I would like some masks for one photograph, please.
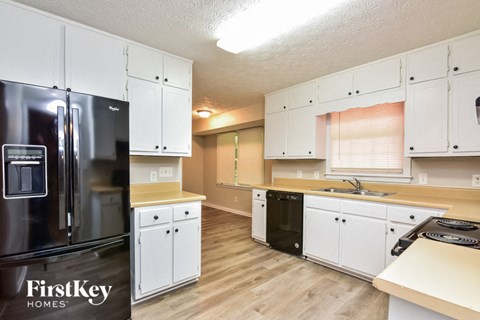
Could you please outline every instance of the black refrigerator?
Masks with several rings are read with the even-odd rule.
[[[0,210],[0,319],[113,319],[118,320],[131,318],[129,243],[129,104],[125,102],[73,92],[4,81],[0,81],[0,144],[2,155]]]

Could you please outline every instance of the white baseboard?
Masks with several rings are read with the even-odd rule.
[[[221,206],[203,201],[202,204],[202,205],[213,208],[228,212],[244,216],[251,217],[251,212],[247,212],[239,210],[233,209],[226,207]]]

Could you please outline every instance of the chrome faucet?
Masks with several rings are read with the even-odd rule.
[[[354,178],[353,177],[354,182],[350,181],[352,180],[343,179],[343,182],[347,182],[351,184],[357,191],[362,189],[362,187],[361,183],[358,179]]]

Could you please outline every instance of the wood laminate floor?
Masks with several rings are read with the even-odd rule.
[[[198,282],[133,306],[133,320],[162,319],[270,319],[383,320],[387,319],[388,296],[372,287],[369,283],[316,264],[268,248],[253,241],[250,236],[252,219],[203,206],[202,213],[202,274]]]

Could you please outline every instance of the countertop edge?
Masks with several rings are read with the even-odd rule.
[[[184,191],[180,191],[176,192],[169,192],[161,193],[163,192],[155,193],[148,193],[136,194],[135,196],[131,196],[131,198],[145,198],[131,201],[130,207],[133,209],[134,208],[151,206],[168,204],[185,203],[183,202],[201,201],[206,200],[206,196],[192,193]]]

